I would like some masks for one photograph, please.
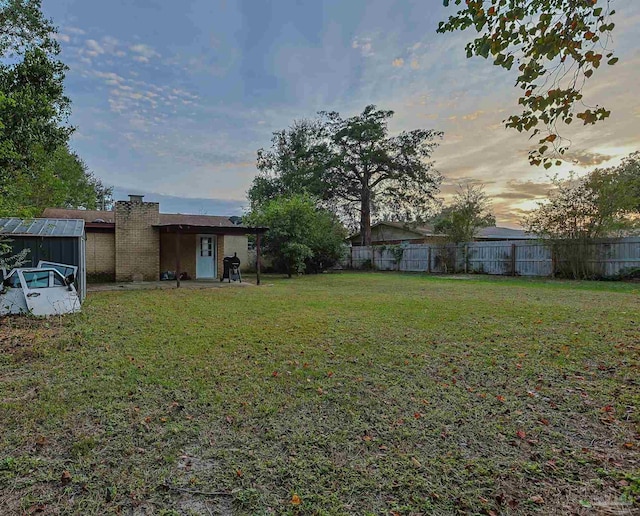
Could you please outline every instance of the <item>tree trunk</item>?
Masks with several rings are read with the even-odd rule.
[[[360,226],[361,244],[364,246],[371,246],[372,242],[371,227],[371,193],[368,187],[363,187],[361,198],[361,217]]]

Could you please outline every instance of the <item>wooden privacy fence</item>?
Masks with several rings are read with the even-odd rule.
[[[544,241],[507,241],[473,242],[461,244],[410,244],[402,245],[403,252],[398,252],[398,246],[351,246],[348,266],[355,269],[391,270],[413,272],[446,273],[480,273],[502,275],[535,276],[548,277],[567,270],[576,270],[576,259],[584,276],[601,277],[613,277],[625,269],[640,268],[640,237],[603,239],[575,244],[552,244]]]

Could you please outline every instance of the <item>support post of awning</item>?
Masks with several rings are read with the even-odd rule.
[[[256,263],[257,281],[257,285],[260,285],[261,262],[261,236],[260,232],[256,232]]]
[[[181,265],[180,260],[180,233],[179,228],[176,228],[175,235],[175,243],[176,265],[175,269],[176,283],[176,288],[180,288],[180,277],[181,273],[180,269]]]

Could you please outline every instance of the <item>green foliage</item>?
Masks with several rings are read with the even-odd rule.
[[[275,267],[291,276],[305,271],[318,272],[336,263],[344,255],[344,241],[347,235],[344,227],[331,212],[317,208],[314,199],[307,195],[300,194],[289,197],[281,197],[275,198],[259,206],[246,216],[245,223],[249,225],[269,227],[269,231],[264,235],[263,244],[265,254],[273,259]]]
[[[546,169],[552,166],[554,158],[549,156],[550,146],[556,151],[556,157],[563,154],[567,148],[559,134],[558,123],[570,124],[576,118],[582,120],[583,124],[593,124],[609,117],[610,111],[603,107],[587,108],[582,111],[576,108],[583,98],[582,91],[583,85],[603,63],[614,65],[618,60],[607,47],[615,24],[610,20],[615,11],[610,9],[610,0],[466,0],[463,7],[446,21],[439,24],[438,33],[470,29],[475,30],[479,36],[466,45],[467,57],[478,56],[493,59],[494,65],[510,70],[516,64],[518,71],[516,85],[524,91],[518,102],[523,108],[522,114],[508,117],[506,126],[521,131],[532,131],[532,137],[539,136],[538,147],[529,153],[529,162],[534,165],[544,164]],[[443,0],[445,7],[451,4],[451,0]],[[454,0],[455,5],[462,5],[462,0]]]
[[[6,0],[0,3],[0,215],[32,216],[39,215],[43,208],[50,206],[96,208],[101,200],[110,195],[110,190],[88,172],[86,166],[77,155],[69,150],[67,144],[73,128],[67,125],[71,102],[64,93],[65,64],[57,58],[61,50],[54,37],[56,30],[51,21],[43,17],[40,0]]]
[[[387,124],[394,111],[379,110],[374,106],[367,106],[361,114],[344,119],[336,112],[321,112],[318,120],[295,122],[291,128],[274,134],[271,151],[258,150],[258,166],[262,173],[254,180],[248,195],[253,207],[278,196],[309,193],[319,200],[318,205],[331,210],[349,223],[358,220],[365,244],[370,244],[371,213],[413,220],[428,215],[441,179],[429,159],[442,133],[431,130],[416,130],[389,137]]]
[[[458,243],[472,241],[479,228],[495,226],[495,218],[491,211],[491,204],[482,185],[468,183],[459,185],[458,189],[450,206],[445,207],[434,220],[434,232],[445,234],[449,242]]]
[[[571,175],[568,180],[553,179],[555,189],[551,192],[548,203],[540,203],[538,208],[528,213],[523,220],[524,227],[530,232],[548,239],[553,250],[555,259],[555,273],[560,276],[574,278],[595,278],[592,261],[593,247],[590,243],[593,238],[623,236],[638,227],[640,219],[640,165],[639,160],[640,154],[636,152],[625,159],[620,166],[606,169],[597,169],[582,177]]]
[[[394,264],[399,268],[399,265],[403,257],[405,249],[404,245],[398,244],[394,244],[392,245],[385,245],[381,246],[381,251],[388,251],[392,254]]]
[[[258,149],[257,166],[261,173],[254,180],[248,194],[252,209],[263,203],[278,197],[306,193],[320,199],[324,198],[327,192],[324,177],[327,162],[329,158],[329,151],[324,129],[318,120],[302,120],[294,122],[290,128],[273,133],[271,150]]]
[[[89,209],[107,208],[110,202],[112,189],[103,185],[101,181],[88,171],[86,164],[64,144],[49,154],[40,148],[34,152],[35,160],[30,169],[14,171],[6,181],[4,199],[0,203],[0,215],[29,217],[39,216],[46,207],[82,208]]]
[[[551,192],[548,203],[540,203],[538,208],[525,216],[522,223],[530,232],[549,238],[559,240],[586,240],[599,237],[620,235],[638,226],[640,211],[640,153],[636,152],[627,157],[620,166],[606,169],[597,169],[585,176],[579,178],[572,174],[568,180],[553,179],[555,189]]]
[[[2,269],[9,270],[22,265],[26,263],[28,254],[31,249],[23,249],[15,255],[12,255],[11,239],[0,238],[0,270]]]
[[[70,101],[64,94],[64,79],[67,68],[58,58],[60,48],[54,37],[56,30],[51,21],[44,18],[41,11],[40,0],[8,0],[0,6],[0,84],[0,150],[0,168],[5,176],[8,171],[27,169],[39,160],[36,155],[42,151],[48,154],[67,142],[73,129],[65,124],[68,118]]]

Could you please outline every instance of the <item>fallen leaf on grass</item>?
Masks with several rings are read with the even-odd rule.
[[[497,400],[501,402],[505,402],[505,397],[500,395],[499,395],[495,397],[497,398]]]
[[[613,412],[614,409],[613,408],[611,405],[607,405],[603,407],[602,410],[603,411],[607,413]]]
[[[547,419],[543,418],[542,418],[538,420],[540,421],[539,422],[544,425],[547,426],[549,425],[549,421]]]
[[[524,430],[520,429],[518,431],[517,429],[516,435],[521,439],[525,439],[526,437],[526,433]]]
[[[68,470],[66,470],[62,473],[61,477],[61,481],[63,484],[67,484],[68,483],[72,480],[72,476]]]
[[[420,467],[422,466],[420,462],[414,457],[411,458],[412,462],[416,467]]]
[[[302,502],[301,498],[296,494],[294,493],[291,498],[290,503],[297,506],[301,504]]]
[[[236,474],[238,477],[242,477],[243,475],[243,473],[241,469],[237,469]]]
[[[362,437],[363,440],[367,442],[372,441],[372,436],[368,435],[366,435]]]
[[[534,495],[529,498],[529,501],[540,505],[544,504],[544,499],[539,495]]]
[[[414,418],[416,419],[420,419],[422,417],[421,413],[417,412],[414,413]]]

